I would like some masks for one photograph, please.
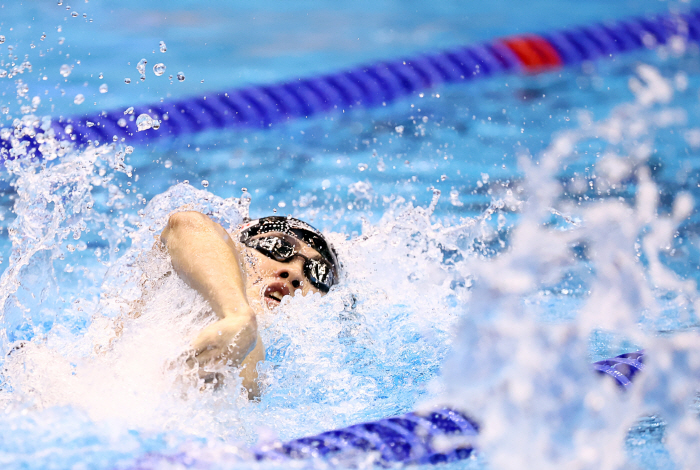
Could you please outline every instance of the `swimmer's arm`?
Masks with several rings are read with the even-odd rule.
[[[239,253],[225,229],[205,215],[197,212],[178,212],[170,216],[168,223],[161,235],[161,239],[170,254],[175,271],[187,284],[203,296],[220,319],[206,328],[198,335],[193,344],[196,360],[202,365],[211,361],[224,360],[237,368],[256,347],[258,334],[255,313],[248,303],[245,291],[245,274],[240,264]]]

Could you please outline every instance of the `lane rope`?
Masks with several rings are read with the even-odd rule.
[[[517,35],[488,42],[405,59],[383,61],[317,77],[301,78],[281,83],[240,88],[174,101],[134,107],[134,113],[126,116],[123,110],[104,111],[98,114],[60,118],[42,129],[40,121],[36,121],[34,134],[51,132],[60,140],[70,140],[80,145],[109,143],[124,138],[130,143],[147,143],[160,139],[224,128],[268,128],[290,120],[308,118],[337,110],[378,107],[442,84],[466,82],[504,74],[537,74],[584,62],[614,57],[624,53],[665,44],[675,38],[688,42],[700,42],[700,9],[683,14],[669,13],[647,18],[636,18],[567,29],[538,35],[532,34]],[[41,158],[40,141],[35,135],[12,135],[7,140],[0,139],[0,159],[12,158],[10,150],[21,142]],[[136,118],[143,113],[160,122],[160,128],[137,131]]]

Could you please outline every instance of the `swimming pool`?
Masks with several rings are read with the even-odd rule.
[[[253,443],[299,436],[412,410],[419,404],[441,399],[466,407],[481,422],[494,423],[484,439],[486,459],[496,468],[515,464],[499,458],[527,455],[534,442],[541,444],[528,466],[556,466],[566,454],[578,457],[583,467],[623,458],[625,432],[643,412],[657,411],[678,431],[683,407],[662,394],[672,387],[648,383],[623,401],[588,373],[585,362],[643,346],[663,356],[674,353],[680,379],[692,376],[693,362],[683,366],[682,353],[693,348],[678,338],[675,345],[639,332],[636,312],[645,311],[643,324],[654,330],[690,330],[695,324],[695,288],[675,281],[655,264],[654,247],[634,246],[641,231],[649,239],[680,222],[678,236],[653,242],[672,247],[660,259],[684,279],[695,281],[698,263],[695,209],[686,220],[680,198],[677,221],[654,217],[653,183],[660,189],[659,212],[668,216],[679,194],[697,194],[697,50],[690,46],[685,54],[667,49],[541,76],[500,78],[464,86],[445,87],[377,110],[335,115],[263,131],[213,132],[134,149],[127,162],[133,176],[128,178],[111,153],[86,152],[42,165],[10,165],[3,197],[7,234],[3,233],[4,274],[4,352],[18,339],[33,340],[6,360],[2,396],[5,413],[1,461],[20,468],[127,467],[147,453],[184,454],[216,468],[254,466],[245,450]],[[169,10],[149,11],[136,2],[115,13],[93,2],[66,10],[66,2],[58,8],[13,4],[0,32],[19,55],[30,54],[33,71],[18,76],[41,101],[37,114],[73,114],[82,106],[111,109],[249,83],[267,82],[504,35],[666,10],[665,4],[588,5],[531,3],[527,8],[502,2],[489,5],[358,3],[354,10],[320,9],[307,5],[250,11],[233,2],[173,3]],[[189,332],[203,321],[205,306],[173,279],[163,279],[163,261],[147,250],[167,211],[187,202],[235,224],[240,203],[218,197],[240,197],[246,187],[253,216],[289,212],[334,232],[348,275],[342,288],[325,298],[294,299],[267,323],[267,389],[260,403],[250,404],[238,397],[233,383],[224,391],[198,391],[178,381],[177,371],[163,367],[185,347]],[[627,453],[647,467],[673,467],[654,420],[627,438]],[[143,295],[146,315],[125,324],[125,334],[110,346],[112,324]],[[184,83],[151,74],[156,56],[168,66],[166,75],[184,70]],[[2,81],[12,116],[17,114],[15,79]],[[652,85],[631,93],[629,79],[646,74]],[[147,79],[141,84],[135,66],[142,57],[148,58]],[[426,211],[435,189],[443,191],[430,220]],[[640,263],[658,286],[652,290],[640,275]],[[58,73],[62,64],[75,65],[66,82]],[[186,179],[196,187],[178,186],[148,205],[144,204]],[[541,165],[530,167],[518,160],[529,154]],[[663,82],[652,69],[636,69],[640,60],[658,69]],[[479,459],[455,465],[485,466]],[[167,43],[167,53],[157,51],[160,39]],[[638,193],[648,203],[632,206]],[[178,26],[165,30],[168,15]],[[674,391],[690,385],[681,379]]]

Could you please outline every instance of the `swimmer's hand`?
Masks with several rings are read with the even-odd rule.
[[[194,361],[201,367],[222,364],[239,367],[247,355],[255,348],[257,339],[257,323],[252,310],[249,314],[225,317],[208,326],[201,331],[192,344],[192,354],[187,362],[194,367]]]

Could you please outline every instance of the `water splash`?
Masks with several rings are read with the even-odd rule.
[[[671,85],[653,67],[641,66],[630,84],[637,101],[616,107],[607,119],[597,122],[583,115],[580,128],[557,135],[535,164],[522,157],[524,202],[518,224],[511,233],[509,250],[493,259],[470,259],[459,269],[474,276],[474,288],[458,333],[454,356],[447,361],[443,370],[447,401],[472,413],[483,425],[480,444],[494,468],[576,468],[616,469],[625,466],[624,440],[628,430],[643,413],[659,413],[671,429],[668,440],[680,463],[698,462],[696,447],[699,426],[688,410],[697,386],[693,378],[700,372],[699,348],[695,333],[685,333],[670,338],[657,336],[653,326],[638,327],[643,315],[653,319],[661,317],[661,299],[671,294],[687,307],[679,325],[696,322],[691,305],[698,299],[694,283],[681,280],[659,260],[659,253],[669,247],[677,227],[689,215],[693,203],[688,195],[677,194],[671,215],[658,215],[658,188],[650,177],[648,165],[656,129],[685,124],[685,111],[658,106],[669,102],[673,93]],[[613,331],[646,348],[651,363],[631,393],[622,395],[610,382],[602,382],[589,371],[587,353],[590,337],[598,329]],[[571,202],[557,176],[561,167],[575,159],[577,147],[587,144],[598,139],[607,145],[592,184],[599,196],[622,184],[636,186],[635,198],[629,202],[599,197],[590,203]],[[550,292],[583,257],[589,267],[571,320],[543,324],[540,312],[553,302],[567,302],[564,295],[543,302],[542,292]],[[563,218],[563,222],[552,224],[552,213]],[[574,250],[583,248],[583,256]]]

